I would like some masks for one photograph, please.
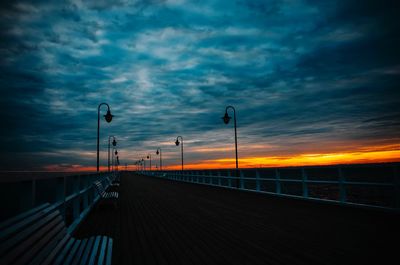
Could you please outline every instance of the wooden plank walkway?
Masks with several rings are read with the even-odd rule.
[[[112,237],[114,241],[113,256],[113,264],[174,264],[306,264],[389,264],[388,260],[396,255],[398,248],[400,217],[395,214],[323,204],[292,199],[279,198],[272,196],[179,182],[125,173],[121,178],[119,206],[116,211],[112,206],[101,205],[93,210],[75,233],[75,237],[82,238],[100,234]]]

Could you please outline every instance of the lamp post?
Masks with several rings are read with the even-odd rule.
[[[112,121],[113,115],[111,114],[109,105],[106,103],[100,103],[98,107],[98,118],[97,135],[97,172],[99,172],[99,146],[100,128],[100,109],[102,105],[106,105],[107,107],[107,111],[106,115],[104,115],[105,120],[109,123]]]
[[[119,154],[118,153],[117,149],[113,149],[112,162],[112,171],[114,171],[114,170],[116,167],[115,168],[116,160],[114,157],[115,157]]]
[[[226,109],[224,117],[222,117],[223,120],[225,124],[228,124],[231,118],[228,114],[228,110],[229,108],[233,110],[234,118],[234,123],[235,141],[235,146],[236,164],[236,177],[237,187],[239,187],[238,174],[238,159],[237,142],[237,129],[236,116],[236,112],[234,107],[232,106],[227,106]]]
[[[151,161],[152,163],[151,158],[151,154],[148,154],[147,156],[147,160],[148,158],[150,161],[150,170],[149,168],[150,172],[152,167],[151,166]]]
[[[184,164],[183,159],[183,140],[182,136],[178,136],[175,143],[177,147],[178,145],[179,147],[180,141],[179,143],[179,138],[180,138],[182,143],[181,144],[181,157],[182,171],[183,171]]]
[[[117,143],[115,137],[113,136],[109,136],[108,141],[108,170],[110,173],[110,139],[113,138],[112,144],[114,148],[115,146],[116,148]]]
[[[161,148],[157,148],[156,155],[160,155],[160,169],[162,172],[162,155]]]

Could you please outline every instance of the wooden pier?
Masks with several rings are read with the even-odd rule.
[[[114,238],[113,264],[174,264],[302,264],[306,265],[315,264],[388,264],[391,258],[397,258],[398,245],[399,233],[400,216],[394,213],[285,198],[280,198],[275,196],[174,181],[145,176],[132,173],[122,173],[118,209],[110,205],[100,203],[91,211],[75,232],[76,237],[81,238],[97,235],[104,235]]]

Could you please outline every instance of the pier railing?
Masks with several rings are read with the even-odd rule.
[[[70,231],[73,231],[82,219],[89,212],[91,207],[98,199],[98,195],[95,191],[92,184],[95,181],[101,181],[105,184],[105,178],[111,174],[109,173],[79,175],[49,174],[40,175],[40,172],[32,175],[23,174],[22,177],[4,176],[3,173],[0,182],[0,203],[2,211],[0,221],[8,218],[47,202],[56,205],[56,208],[60,210]]]
[[[280,196],[313,200],[324,202],[350,205],[364,207],[369,207],[400,211],[400,188],[399,163],[389,163],[387,164],[374,164],[354,165],[307,167],[269,168],[241,169],[237,171],[233,169],[209,170],[160,171],[145,171],[144,174],[167,179],[228,188],[276,195]]]

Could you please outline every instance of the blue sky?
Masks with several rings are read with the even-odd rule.
[[[2,170],[37,170],[63,168],[95,166],[97,107],[100,102],[108,102],[115,117],[111,124],[102,123],[101,137],[102,165],[106,163],[107,135],[116,135],[122,163],[131,164],[139,158],[162,147],[166,164],[179,164],[179,150],[174,144],[176,136],[183,135],[187,163],[234,157],[232,125],[223,124],[221,118],[227,105],[234,105],[238,111],[239,157],[289,156],[297,154],[342,152],[387,146],[398,150],[400,141],[400,72],[399,5],[394,1],[318,1],[311,0],[259,1],[187,1],[183,0],[147,1],[18,1],[0,5],[0,78],[2,123],[0,157]]]

